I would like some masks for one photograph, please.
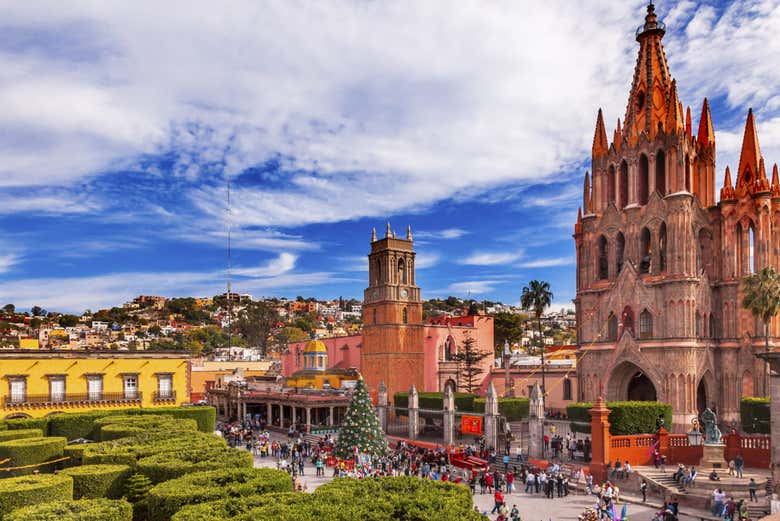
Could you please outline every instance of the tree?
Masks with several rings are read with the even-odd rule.
[[[310,336],[304,331],[298,327],[290,326],[285,326],[276,333],[274,337],[276,348],[278,352],[284,352],[289,343],[307,340]]]
[[[487,357],[490,353],[478,351],[477,342],[472,337],[467,337],[463,342],[460,350],[451,358],[459,363],[461,374],[466,392],[471,393],[475,391],[477,387],[479,375],[485,371],[478,364]]]
[[[539,350],[541,354],[542,395],[544,395],[545,391],[545,381],[544,338],[542,332],[541,317],[545,309],[550,306],[553,297],[549,283],[542,281],[532,280],[529,285],[523,288],[521,298],[521,306],[533,314],[536,319],[538,331]]]
[[[13,304],[5,304],[7,305],[3,306],[3,311],[8,314],[12,314],[15,313],[15,305]]]
[[[349,407],[342,422],[334,452],[337,458],[348,459],[355,458],[355,447],[359,453],[373,457],[380,457],[387,453],[387,441],[366,388],[365,383],[361,376],[356,385]]]
[[[504,342],[511,344],[519,343],[522,337],[524,327],[524,323],[527,319],[526,315],[515,313],[496,313],[494,316],[494,337],[496,352],[497,356],[501,356],[503,349]]]
[[[58,320],[60,327],[75,327],[79,322],[79,317],[72,315],[61,315]]]
[[[243,337],[250,346],[259,346],[263,354],[266,354],[268,345],[268,339],[273,328],[279,318],[275,307],[265,302],[251,302],[240,312],[238,320],[235,325],[237,330]]]
[[[40,316],[44,316],[46,312],[44,309],[39,306],[36,305],[31,308],[31,312],[33,316],[37,317]]]
[[[155,324],[155,325],[150,326],[148,330],[149,334],[156,336],[159,336],[161,332],[161,328],[160,326]]]
[[[780,309],[780,275],[771,267],[765,267],[759,272],[748,276],[743,279],[744,288],[743,307],[751,312],[754,317],[762,321],[764,325],[765,350],[769,352],[770,322]]]

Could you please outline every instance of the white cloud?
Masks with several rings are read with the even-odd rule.
[[[446,289],[433,293],[453,295],[457,296],[462,295],[466,296],[470,295],[488,293],[494,291],[496,285],[500,282],[495,280],[477,280],[473,281],[468,281],[453,283],[449,285]]]
[[[520,259],[523,255],[523,251],[521,250],[512,252],[508,251],[496,252],[475,252],[464,258],[459,261],[460,264],[480,266],[492,266],[508,264]]]
[[[435,231],[430,231],[422,230],[414,232],[414,238],[431,239],[458,239],[468,234],[469,232],[460,228],[449,228]]]
[[[0,274],[8,272],[15,265],[21,260],[21,257],[15,254],[8,254],[0,256]]]
[[[435,266],[439,263],[440,259],[440,255],[436,252],[426,251],[427,252],[417,253],[414,264],[416,269],[425,269],[430,268]]]
[[[517,267],[524,268],[544,268],[566,266],[575,265],[575,257],[559,257],[557,258],[549,258],[537,259],[521,262]]]
[[[231,271],[236,275],[250,277],[276,277],[294,270],[299,255],[286,252],[282,252],[277,258],[270,259],[265,265],[253,268],[237,268]]]

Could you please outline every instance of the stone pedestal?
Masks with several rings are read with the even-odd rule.
[[[493,383],[491,380],[486,395],[484,422],[484,427],[486,442],[488,447],[498,449],[498,434],[499,426],[498,397]]]
[[[702,458],[699,465],[702,469],[708,470],[713,468],[718,469],[723,469],[728,468],[728,465],[724,458],[725,444],[719,443],[720,444],[706,443],[703,446],[703,451]]]
[[[418,393],[414,385],[412,385],[409,392],[408,401],[408,416],[409,420],[408,427],[408,435],[409,439],[416,440],[419,432],[419,400]]]
[[[530,396],[529,413],[529,418],[528,422],[529,428],[529,442],[528,453],[529,457],[537,459],[544,459],[544,454],[543,433],[544,415],[543,394],[538,383],[533,386]]]
[[[443,438],[445,446],[451,446],[454,440],[453,440],[455,416],[454,396],[450,385],[446,385],[443,400],[443,425],[444,433]]]

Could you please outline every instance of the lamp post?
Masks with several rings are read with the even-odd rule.
[[[702,434],[699,428],[699,423],[697,418],[693,418],[691,421],[692,426],[691,430],[687,434],[690,447],[691,446],[698,446],[702,444]]]
[[[514,395],[513,382],[511,378],[510,372],[511,358],[511,351],[509,345],[508,340],[505,340],[502,359],[505,372],[505,388],[504,397],[513,397]]]

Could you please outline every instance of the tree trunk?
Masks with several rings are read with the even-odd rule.
[[[537,315],[537,321],[539,334],[539,338],[541,357],[541,367],[542,383],[541,387],[542,391],[542,396],[545,396],[546,389],[545,384],[545,371],[544,348],[544,340],[542,334],[542,330],[540,316],[542,315]]]

